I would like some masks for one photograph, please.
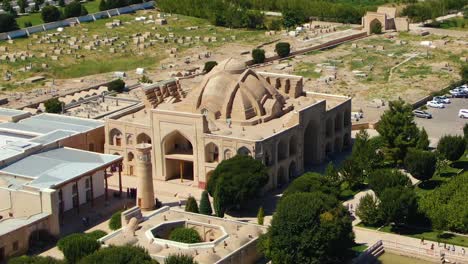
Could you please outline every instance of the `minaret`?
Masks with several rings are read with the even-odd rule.
[[[152,175],[151,152],[151,144],[144,143],[136,145],[136,157],[137,155],[136,164],[137,186],[137,206],[141,208],[142,211],[146,211],[153,210],[155,206],[155,199],[154,192]]]

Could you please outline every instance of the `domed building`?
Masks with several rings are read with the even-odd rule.
[[[286,183],[303,172],[305,167],[322,162],[350,145],[351,125],[351,99],[347,97],[307,92],[303,91],[303,78],[299,76],[255,71],[247,67],[245,63],[231,58],[221,62],[202,78],[196,87],[188,91],[183,90],[179,80],[168,80],[144,88],[144,98],[145,108],[136,113],[132,112],[123,117],[106,122],[106,132],[109,138],[106,142],[106,152],[126,156],[132,151],[132,144],[127,141],[117,147],[116,140],[123,142],[120,138],[137,137],[138,132],[148,135],[147,140],[154,142],[152,155],[153,169],[153,178],[160,180],[180,179],[184,181],[193,181],[194,185],[204,188],[212,172],[221,161],[238,154],[249,155],[263,162],[269,169],[270,179],[266,190]],[[146,117],[145,121],[135,122],[129,116],[143,115],[142,110]],[[130,156],[123,165],[128,169],[132,167]]]

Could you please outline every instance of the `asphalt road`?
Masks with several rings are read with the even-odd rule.
[[[451,104],[447,104],[446,108],[440,109],[432,108],[428,108],[426,111],[432,114],[433,118],[431,119],[426,119],[415,117],[416,122],[419,127],[424,127],[428,134],[429,138],[431,141],[431,146],[435,146],[437,143],[439,138],[445,135],[463,135],[463,126],[468,123],[468,119],[462,119],[458,117],[458,113],[460,109],[468,109],[468,98],[451,98]]]

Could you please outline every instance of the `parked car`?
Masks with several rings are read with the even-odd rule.
[[[450,99],[445,96],[435,96],[433,99],[433,100],[444,104],[448,104],[450,103]]]
[[[424,118],[431,119],[432,117],[433,116],[429,113],[425,111],[421,110],[414,110],[413,113],[413,115],[420,118]]]
[[[456,88],[454,89],[449,91],[449,92],[452,96],[453,97],[467,97],[468,95],[468,93],[463,90],[463,89]]]
[[[445,105],[443,103],[439,103],[439,102],[432,100],[434,101],[428,101],[427,104],[428,107],[437,108],[445,108]]]
[[[458,115],[460,118],[468,118],[468,109],[460,109]]]
[[[457,89],[464,91],[466,93],[468,93],[468,84],[464,84],[464,85],[457,87]]]

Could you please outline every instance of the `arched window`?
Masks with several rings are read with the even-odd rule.
[[[126,144],[129,145],[133,145],[133,134],[127,134],[126,137]]]
[[[232,151],[228,149],[224,151],[224,159],[226,160],[232,158]]]
[[[289,156],[291,156],[297,154],[297,146],[298,148],[297,143],[298,145],[297,140],[295,136],[293,136],[290,138],[289,145]]]
[[[282,139],[278,144],[278,160],[280,161],[286,159],[288,157],[287,144],[286,140],[284,139]]]
[[[151,138],[145,133],[140,133],[137,137],[137,144],[146,143],[151,144]]]
[[[130,162],[132,162],[134,158],[134,154],[131,152],[130,151],[127,155],[127,160]]]
[[[122,135],[121,131],[115,128],[111,130],[109,134],[109,145],[112,145],[121,146],[121,141]]]

